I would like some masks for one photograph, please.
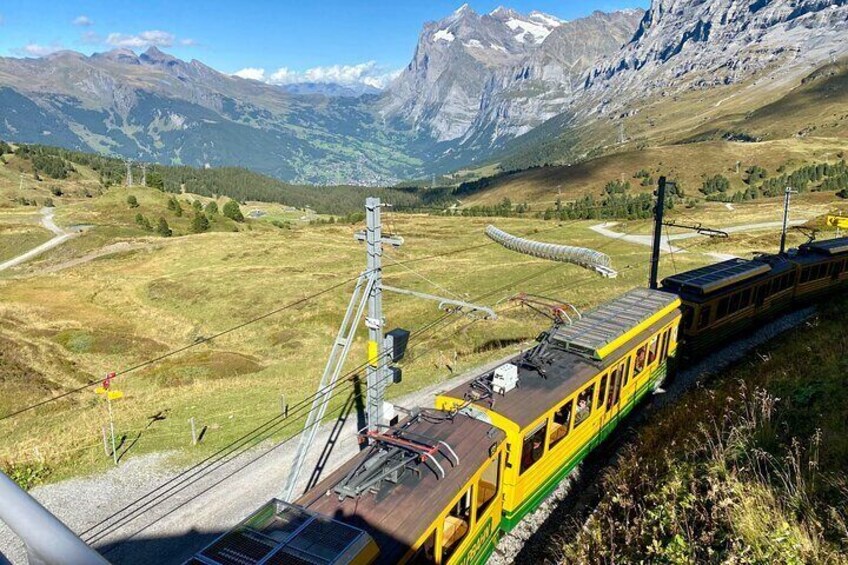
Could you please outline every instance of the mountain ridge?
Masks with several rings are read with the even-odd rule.
[[[93,150],[135,159],[190,165],[240,165],[293,183],[381,185],[501,161],[531,163],[566,162],[615,147],[626,139],[614,124],[628,122],[658,101],[699,92],[738,94],[735,84],[758,89],[746,108],[785,92],[810,69],[848,52],[848,42],[840,41],[848,27],[848,0],[653,0],[649,11],[630,9],[565,21],[535,10],[526,15],[502,6],[482,15],[465,5],[441,20],[424,23],[411,63],[381,94],[327,85],[273,85],[221,73],[197,60],[184,61],[153,47],[141,54],[124,48],[88,56],[64,50],[40,59],[0,58],[0,138]],[[642,125],[642,138],[650,138],[650,127]],[[509,157],[536,154],[532,159]]]

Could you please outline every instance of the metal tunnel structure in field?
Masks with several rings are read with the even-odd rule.
[[[514,236],[492,225],[486,227],[486,236],[510,250],[545,259],[572,263],[594,271],[607,278],[615,278],[618,274],[611,266],[611,260],[609,256],[598,251],[582,247],[562,245],[534,241]]]

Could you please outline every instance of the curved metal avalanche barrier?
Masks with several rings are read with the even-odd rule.
[[[490,224],[486,229],[486,236],[510,250],[545,259],[572,263],[595,271],[605,277],[614,279],[618,274],[611,266],[611,260],[608,255],[588,248],[547,243],[534,241],[517,237],[497,228]]]

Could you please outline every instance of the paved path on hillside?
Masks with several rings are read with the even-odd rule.
[[[607,222],[589,227],[595,232],[610,238],[618,239],[639,245],[652,246],[653,240],[653,235],[638,235],[621,233],[609,229],[619,224],[615,222]],[[686,250],[671,245],[672,241],[684,240],[703,236],[695,231],[691,232],[666,235],[661,235],[661,251],[668,253],[682,253]],[[734,233],[763,230],[782,227],[782,222],[763,222],[720,228],[729,234]],[[709,255],[721,259],[734,258],[732,255],[717,253],[705,253]],[[807,219],[796,219],[788,221],[790,226],[806,224]]]
[[[55,208],[49,207],[45,207],[40,210],[41,216],[41,225],[53,233],[54,237],[29,251],[15,257],[0,264],[0,271],[2,271],[21,264],[63,243],[67,240],[77,235],[83,231],[82,227],[73,228],[67,231],[56,225],[53,219]]]
[[[166,492],[161,505],[155,497],[148,497],[152,507],[93,544],[114,564],[179,564],[269,500],[281,495],[297,444],[296,440],[279,445],[267,442],[216,468],[183,491]],[[151,454],[130,459],[119,467],[98,475],[36,488],[30,493],[77,533],[81,533],[183,471],[167,465],[168,454]],[[491,370],[506,361],[506,357],[500,360],[396,400],[401,407],[432,406],[436,394],[467,380],[485,370]],[[324,476],[358,451],[354,437],[357,417],[354,411],[345,421],[337,444],[327,464]],[[5,554],[14,564],[27,563],[22,543],[0,521],[0,554]],[[318,455],[329,438],[334,421],[322,427],[316,439],[316,446],[301,475],[301,486],[305,484],[318,459]]]

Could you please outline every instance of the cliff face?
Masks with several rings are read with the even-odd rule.
[[[412,61],[402,74],[389,88],[384,98],[382,111],[386,117],[400,120],[427,132],[439,141],[478,142],[487,147],[504,138],[519,135],[565,109],[568,96],[581,85],[586,71],[603,56],[615,53],[634,33],[642,14],[639,9],[607,14],[597,12],[586,18],[569,23],[538,12],[525,15],[502,8],[481,16],[466,6],[444,19],[426,24],[420,38]]]
[[[814,68],[848,52],[845,34],[848,30],[848,0],[654,0],[642,19],[632,40],[621,51],[593,68],[586,81],[587,99],[601,95],[600,106],[618,107],[633,99],[668,92],[732,84],[763,71],[781,80],[797,79]]]

